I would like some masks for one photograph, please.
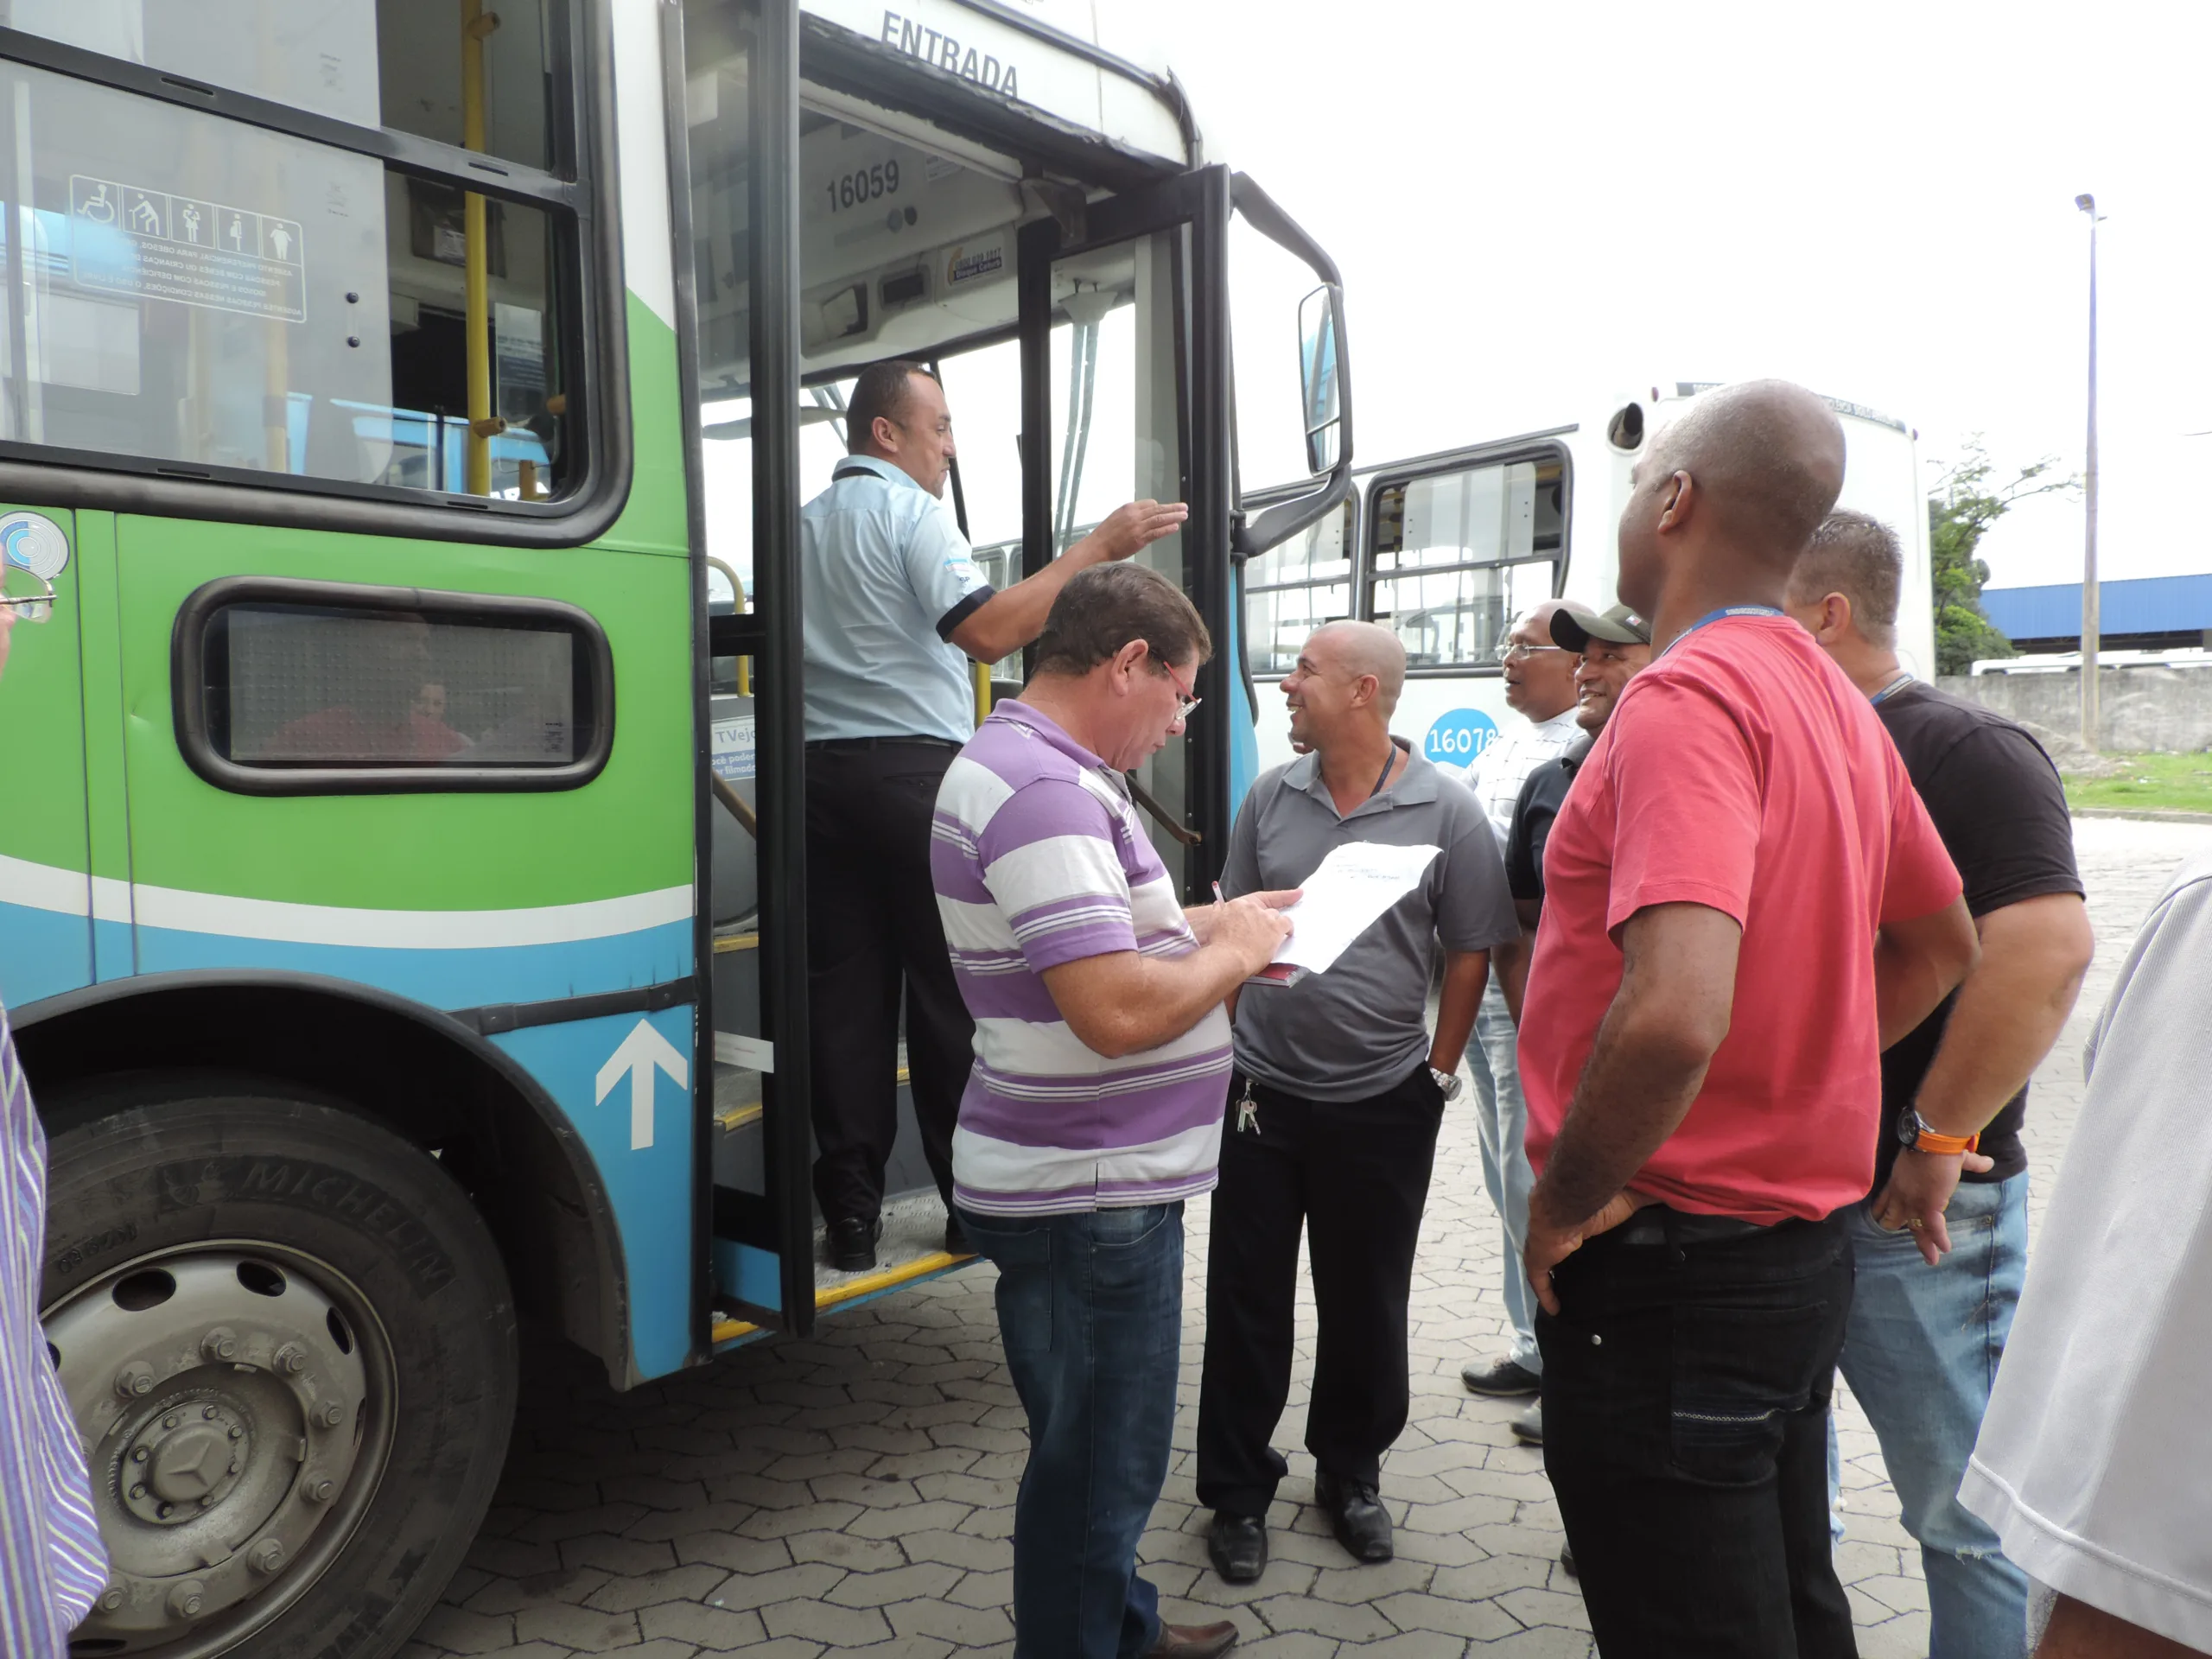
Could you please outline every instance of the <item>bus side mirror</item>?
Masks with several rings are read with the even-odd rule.
[[[1333,284],[1325,284],[1308,294],[1300,306],[1300,369],[1306,449],[1310,473],[1318,475],[1332,472],[1338,463],[1341,444],[1341,412],[1337,364],[1337,344],[1339,334],[1340,290]]]

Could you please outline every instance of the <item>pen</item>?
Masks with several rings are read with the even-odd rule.
[[[1211,883],[1211,888],[1214,899],[1217,904],[1226,903],[1219,881],[1216,880]]]

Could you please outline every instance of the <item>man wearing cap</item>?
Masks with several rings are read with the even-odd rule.
[[[1627,681],[1651,660],[1649,624],[1625,605],[1616,605],[1595,618],[1571,604],[1554,613],[1551,631],[1555,642],[1577,654],[1573,677],[1578,698],[1573,717],[1582,735],[1562,754],[1532,771],[1516,803],[1504,854],[1509,883],[1526,937],[1534,939],[1543,899],[1543,856],[1549,830],[1564,803],[1578,767],[1592,749]],[[1530,952],[1523,949],[1509,954],[1500,977],[1510,1014],[1517,1027]]]
[[[1476,1045],[1470,1056],[1486,1188],[1503,1225],[1503,1300],[1511,1329],[1509,1352],[1489,1363],[1470,1363],[1461,1371],[1465,1385],[1472,1393],[1502,1399],[1535,1394],[1542,1369],[1534,1330],[1535,1299],[1519,1267],[1532,1175],[1524,1148],[1526,1110],[1516,1056],[1516,1031],[1502,991],[1504,979],[1526,943],[1503,942],[1493,953],[1494,970],[1478,1016]],[[1514,625],[1501,661],[1507,705],[1527,720],[1526,727],[1493,740],[1469,770],[1468,778],[1503,853],[1516,799],[1531,772],[1570,748],[1578,739],[1575,653],[1554,640],[1552,621],[1567,604],[1554,599],[1534,607]]]

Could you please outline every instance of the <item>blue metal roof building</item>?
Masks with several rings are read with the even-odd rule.
[[[2212,574],[2103,581],[2100,583],[2100,637],[2103,644],[2176,646],[2212,645]],[[2082,583],[2076,582],[2005,588],[1984,588],[1981,606],[1991,622],[2016,643],[2042,649],[2075,650],[2080,645]]]

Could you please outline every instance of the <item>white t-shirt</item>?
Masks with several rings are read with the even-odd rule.
[[[2088,1045],[2087,1096],[2052,1197],[1961,1499],[1999,1531],[2005,1554],[2032,1578],[2079,1600],[2197,1650],[2212,1650],[2212,857],[2185,866],[2143,926]]]
[[[1522,728],[1497,737],[1484,749],[1464,774],[1488,817],[1502,854],[1508,840],[1514,810],[1526,780],[1536,767],[1564,753],[1583,735],[1575,717],[1577,709],[1573,706],[1548,720],[1524,723]]]

